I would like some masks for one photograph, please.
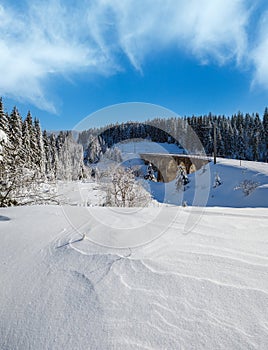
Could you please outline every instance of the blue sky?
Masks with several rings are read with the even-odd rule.
[[[0,0],[0,94],[3,98],[7,110],[11,110],[15,104],[24,117],[29,109],[32,114],[40,119],[43,127],[50,130],[71,129],[84,118],[98,110],[114,104],[130,102],[144,102],[160,105],[180,115],[204,114],[210,113],[230,115],[238,111],[263,113],[264,109],[268,104],[268,5],[266,1],[228,0],[88,0],[75,1],[73,0],[21,1],[18,6],[15,1]],[[99,117],[92,118],[92,126],[107,122],[115,122],[120,116],[105,114],[105,118],[100,122]],[[129,120],[127,115],[120,118]],[[147,116],[145,111],[141,118]]]

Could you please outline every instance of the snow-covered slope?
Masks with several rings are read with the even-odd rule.
[[[100,240],[111,229],[103,224],[96,225],[94,219],[103,217],[114,221],[114,228],[120,222],[121,227],[131,228],[129,217],[139,217],[139,226],[148,222],[148,210],[152,218],[159,208],[152,208],[139,212],[130,208],[129,212],[104,208],[91,208],[91,214],[85,215],[85,208],[75,207],[64,208],[50,206],[28,207],[0,209],[0,277],[1,281],[0,298],[0,348],[5,350],[70,349],[117,349],[268,349],[268,209],[189,208],[162,207],[162,234],[148,244],[136,248],[115,249],[116,244],[121,245],[124,231],[117,229],[118,234],[112,241],[114,248],[103,247],[91,241],[91,228],[98,230]],[[160,229],[157,220],[150,220],[150,232],[144,229],[144,236]],[[188,234],[183,234],[189,219],[196,223]],[[85,231],[87,235],[84,240],[79,240]]]
[[[190,182],[185,191],[179,195],[176,189],[176,180],[166,184],[158,183],[150,183],[151,190],[154,195],[159,201],[176,205],[180,205],[185,200],[188,205],[205,206],[238,207],[236,208],[253,207],[268,207],[268,164],[246,161],[242,161],[241,166],[239,160],[222,159],[218,157],[216,166],[211,162],[206,167],[206,171],[200,170],[189,175]],[[246,180],[249,180],[257,186],[249,195],[245,195],[240,185]],[[214,189],[215,174],[219,174],[222,184]]]
[[[215,166],[212,161],[205,167],[206,171],[201,170],[189,175],[190,183],[187,187],[186,191],[182,193],[177,193],[175,180],[167,184],[160,183],[148,182],[152,196],[156,200],[161,203],[165,203],[173,205],[180,205],[185,201],[188,205],[203,206],[212,206],[235,207],[241,208],[246,207],[268,207],[268,164],[257,162],[217,158],[217,163]],[[146,174],[146,166],[141,166],[143,162],[140,158],[140,153],[150,153],[161,154],[165,153],[174,154],[182,153],[182,149],[173,144],[149,142],[150,141],[143,141],[139,142],[129,142],[117,144],[122,153],[123,163],[126,167],[140,165],[142,170]],[[250,181],[256,185],[256,189],[246,196],[241,188],[241,184],[245,181]],[[213,189],[215,175],[218,173],[222,181],[222,185]]]
[[[183,153],[183,149],[174,144],[164,143],[159,143],[153,142],[149,140],[145,140],[129,141],[130,140],[115,144],[118,149],[119,148],[123,155],[123,157],[131,154],[137,156],[141,153],[153,153],[176,154]]]

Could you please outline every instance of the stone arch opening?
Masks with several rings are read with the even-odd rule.
[[[196,166],[193,162],[190,167],[189,172],[190,174],[196,172],[197,170]]]

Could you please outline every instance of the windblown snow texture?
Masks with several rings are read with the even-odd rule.
[[[133,249],[111,249],[92,244],[89,229],[85,239],[80,240],[81,236],[67,220],[60,207],[46,206],[32,207],[0,209],[0,215],[6,219],[1,220],[0,271],[1,280],[0,299],[0,348],[5,350],[24,349],[128,349],[266,349],[268,342],[268,238],[267,234],[268,220],[268,209],[247,209],[207,208],[204,212],[199,208],[180,208],[177,219],[172,222],[163,222],[167,229],[163,235],[149,244]],[[200,216],[199,222],[188,235],[182,235],[182,229],[189,216]],[[109,208],[93,208],[104,216],[114,215]],[[77,218],[82,208],[72,207]],[[175,211],[179,208],[165,207],[163,211]],[[81,216],[81,226],[86,221],[90,228],[90,222]],[[127,214],[122,216],[122,220],[129,221]],[[151,213],[158,208],[150,208]]]

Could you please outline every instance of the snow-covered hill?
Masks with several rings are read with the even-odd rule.
[[[190,175],[189,188],[179,194],[175,189],[175,181],[166,184],[150,182],[150,189],[156,201],[148,208],[101,208],[106,195],[98,181],[58,183],[58,191],[65,206],[32,206],[0,209],[0,350],[28,350],[149,349],[267,349],[268,335],[268,164],[220,159],[216,165],[210,163],[206,168]],[[122,162],[137,163],[139,152],[144,151],[144,145],[125,145]],[[241,188],[241,183],[248,179],[257,185],[256,189],[246,197]],[[220,186],[213,188],[214,177],[217,172],[223,181]],[[188,207],[181,206],[183,201],[187,201]]]
[[[210,206],[235,207],[239,208],[248,207],[268,207],[268,164],[266,163],[218,158],[215,166],[212,161],[206,166],[198,171],[189,175],[190,182],[183,193],[179,193],[176,189],[176,180],[169,183],[158,183],[147,181],[145,188],[151,193],[153,199],[160,203],[175,205],[180,205],[185,201],[187,205],[202,206]],[[173,144],[151,142],[146,140],[139,142],[124,142],[116,145],[122,153],[122,164],[126,167],[140,167],[141,173],[146,174],[146,167],[140,157],[140,153],[171,154],[177,154],[182,153],[182,149]],[[101,169],[105,169],[109,166],[111,161],[104,158],[97,166]],[[219,187],[213,188],[216,174],[220,176],[222,183]],[[252,191],[246,194],[245,186],[252,186]]]
[[[91,208],[95,214],[85,215],[85,207],[69,207],[67,217],[65,208],[50,206],[0,209],[1,244],[0,249],[0,348],[5,350],[44,349],[86,349],[154,349],[267,349],[268,339],[268,209],[256,209],[196,208],[162,207],[162,234],[148,244],[136,248],[115,249],[115,243],[122,244],[124,230],[117,229],[118,236],[110,235],[114,248],[104,247],[91,242],[91,227],[98,231],[100,239],[113,229],[103,224],[96,225],[95,220],[99,217],[111,218],[116,228],[118,219],[122,228],[132,226],[130,218],[136,215],[139,219],[139,226],[148,221],[148,212],[153,218],[158,208],[151,208],[144,212],[127,212],[105,208]],[[144,230],[144,237],[159,229],[159,221],[151,220],[148,230]],[[191,219],[196,222],[195,217],[199,218],[190,233],[183,234],[186,223]],[[86,239],[80,240],[82,232],[86,232]],[[69,217],[76,218],[77,222],[69,221]],[[174,219],[170,221],[171,212]]]
[[[255,162],[234,160],[217,158],[217,164],[210,163],[205,167],[206,171],[200,170],[189,175],[190,182],[185,191],[180,196],[176,190],[175,180],[167,184],[157,183],[151,183],[151,189],[155,196],[160,201],[176,205],[180,205],[185,200],[188,205],[205,206],[235,207],[239,208],[252,207],[264,207],[268,208],[268,164]],[[243,186],[248,180],[251,184],[252,188],[252,192],[248,194],[243,190]],[[214,185],[216,173],[220,176],[222,184],[215,188]]]

